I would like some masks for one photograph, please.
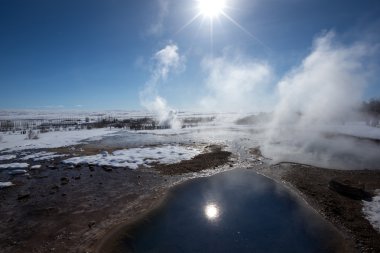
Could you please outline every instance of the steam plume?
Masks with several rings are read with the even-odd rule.
[[[157,87],[159,83],[167,80],[168,76],[171,72],[178,71],[184,68],[184,57],[180,56],[178,52],[178,47],[176,44],[170,43],[162,49],[155,53],[152,59],[153,61],[153,68],[150,79],[145,85],[144,89],[140,93],[140,101],[143,106],[148,110],[154,113],[158,116],[159,122],[162,125],[168,125],[173,128],[179,128],[181,125],[177,118],[175,110],[169,107],[165,99],[158,95]]]

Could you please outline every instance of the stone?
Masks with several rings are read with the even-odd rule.
[[[19,200],[28,199],[30,197],[30,193],[28,192],[21,192],[20,194],[19,192],[17,199]]]
[[[61,185],[65,185],[69,183],[69,178],[67,177],[63,177],[59,180],[61,181]]]

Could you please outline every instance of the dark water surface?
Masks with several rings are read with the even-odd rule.
[[[311,210],[305,206],[285,188],[251,170],[238,169],[206,178],[195,179],[176,187],[171,191],[167,200],[160,208],[138,223],[128,229],[124,235],[118,242],[112,252],[292,252],[334,252],[336,245],[340,238],[332,228]]]

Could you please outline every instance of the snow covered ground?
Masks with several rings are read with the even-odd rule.
[[[50,152],[42,151],[43,152],[39,152],[28,155],[21,158],[21,160],[26,160],[33,159],[34,161],[51,160],[58,157],[63,157],[67,155],[58,154],[54,152]]]
[[[9,160],[16,158],[16,155],[0,155],[0,161],[4,161]]]
[[[15,185],[11,182],[0,182],[0,189],[9,187]]]
[[[82,164],[80,163],[99,165],[105,165],[117,167],[128,167],[132,169],[136,169],[140,166],[145,166],[149,167],[149,164],[157,162],[163,164],[177,163],[183,160],[188,160],[201,153],[199,149],[188,147],[168,145],[164,146],[157,147],[135,148],[115,151],[111,154],[104,152],[101,154],[90,156],[76,157],[68,159],[63,161],[64,163],[73,164]]]
[[[41,109],[33,110],[35,109],[25,110],[6,110],[2,109],[4,110],[0,110],[0,120],[18,120],[49,119],[72,118],[85,118],[96,119],[100,117],[115,117],[119,119],[137,118],[148,117],[152,117],[156,115],[152,113],[147,111],[141,111],[133,110],[135,111],[123,110],[99,110],[95,111],[87,110],[51,109]],[[198,112],[182,111],[177,113],[178,118],[184,117],[195,116],[213,116],[217,114],[223,117],[230,114],[237,115],[234,113],[221,113],[207,112],[209,113],[202,112]]]
[[[13,169],[28,168],[29,166],[29,164],[27,163],[11,163],[9,164],[0,164],[0,170],[3,169]]]
[[[87,117],[95,119],[99,117],[108,117],[108,116],[120,118],[121,119],[135,117],[142,117],[151,116],[152,114],[148,112],[135,111],[119,110],[102,110],[98,111],[84,110],[74,110],[56,109],[52,110],[46,109],[39,109],[35,110],[32,109],[28,110],[0,110],[0,120],[22,120],[29,119],[27,120],[40,119],[49,119],[72,118],[83,118],[83,119]]]
[[[43,133],[39,135],[39,139],[34,139],[32,140],[26,139],[26,135],[16,134],[2,135],[2,140],[0,143],[0,151],[17,151],[27,149],[51,148],[55,148],[73,145],[81,143],[86,140],[96,140],[106,135],[111,135],[121,130],[114,129],[110,130],[109,128],[103,128],[99,129],[84,130],[66,131],[62,131]]]
[[[380,233],[380,190],[376,190],[378,191],[377,196],[373,197],[372,201],[363,201],[363,212],[365,215],[365,217],[378,232]]]

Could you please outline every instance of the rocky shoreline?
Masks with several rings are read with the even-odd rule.
[[[347,189],[356,189],[356,192],[363,192],[372,194],[375,190],[380,188],[380,172],[371,170],[336,170],[320,168],[301,164],[291,163],[282,163],[275,165],[262,167],[257,169],[258,173],[262,174],[286,185],[297,192],[302,198],[326,219],[329,221],[343,233],[356,252],[371,252],[375,253],[380,251],[380,233],[378,233],[364,216],[362,210],[363,206],[362,202],[367,196],[360,198],[345,189],[345,191],[334,189],[331,182],[342,182],[350,187]]]

